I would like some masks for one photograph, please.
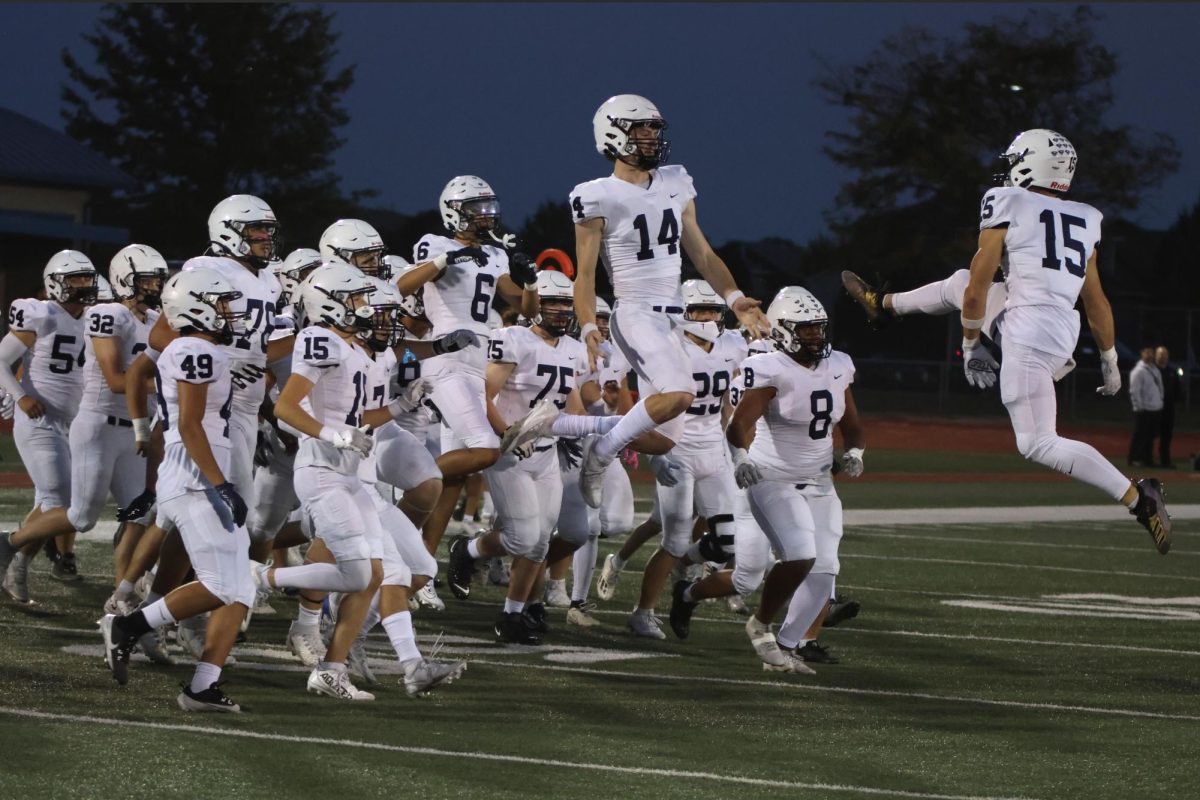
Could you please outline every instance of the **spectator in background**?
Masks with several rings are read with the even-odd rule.
[[[1161,467],[1173,469],[1174,465],[1171,458],[1170,449],[1175,419],[1175,407],[1181,391],[1181,371],[1169,364],[1170,356],[1168,348],[1160,345],[1155,350],[1155,363],[1160,373],[1163,390],[1163,403],[1159,427],[1159,463]]]
[[[1163,379],[1155,363],[1155,348],[1147,347],[1141,350],[1141,359],[1130,372],[1130,395],[1135,421],[1135,426],[1128,458],[1129,466],[1146,466],[1153,463],[1153,441],[1158,433],[1163,404]]]

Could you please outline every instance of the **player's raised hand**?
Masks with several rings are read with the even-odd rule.
[[[519,287],[536,290],[537,286],[537,272],[536,267],[532,259],[524,253],[514,251],[509,258],[509,274],[511,278]]]
[[[749,331],[753,339],[769,338],[771,331],[771,326],[770,322],[761,308],[761,302],[755,299],[743,296],[736,299],[731,307],[741,325]]]
[[[445,256],[447,265],[452,265],[474,261],[477,265],[482,266],[486,265],[489,258],[486,252],[479,247],[475,246],[470,246],[446,253]]]
[[[962,346],[966,381],[972,386],[981,389],[988,389],[995,385],[1000,365],[978,338],[973,340],[964,338]]]
[[[1120,391],[1122,383],[1121,375],[1118,367],[1117,356],[1115,348],[1111,348],[1101,353],[1101,369],[1103,384],[1095,390],[1100,394],[1106,396],[1113,396]]]
[[[584,338],[584,342],[587,347],[589,362],[589,367],[592,372],[598,370],[600,366],[607,358],[603,336],[599,331],[593,328],[589,330]]]

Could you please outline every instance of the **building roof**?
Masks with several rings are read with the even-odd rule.
[[[126,173],[112,164],[103,156],[64,134],[16,112],[0,107],[0,181],[73,187],[112,189],[127,188],[135,185],[135,181]]]

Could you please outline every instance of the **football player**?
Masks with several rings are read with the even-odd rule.
[[[613,340],[638,374],[641,399],[614,430],[592,443],[585,454],[580,479],[585,501],[592,507],[600,506],[605,469],[615,456],[638,436],[662,425],[665,437],[677,443],[682,433],[685,411],[695,403],[695,386],[681,340],[671,332],[681,321],[680,279],[681,265],[680,247],[743,324],[764,336],[770,327],[757,302],[740,292],[722,259],[714,252],[697,223],[694,182],[682,166],[664,166],[669,153],[665,121],[654,103],[638,95],[618,95],[604,102],[593,117],[595,148],[614,165],[612,175],[575,186],[569,201],[575,223],[577,276],[575,297],[582,337],[594,366],[602,357],[603,339],[596,324],[595,268],[601,254],[613,283],[616,301],[610,323]]]
[[[320,255],[327,261],[345,263],[357,268],[367,276],[390,280],[392,276],[390,265],[386,258],[386,248],[380,235],[373,226],[360,219],[341,219],[329,226],[322,234],[319,244]]]
[[[179,531],[196,578],[132,614],[119,617],[107,613],[100,622],[108,665],[119,685],[126,684],[129,655],[135,641],[156,628],[211,611],[205,645],[191,681],[176,698],[180,708],[189,711],[238,712],[242,709],[221,691],[220,675],[236,639],[241,620],[254,598],[254,586],[250,577],[249,538],[244,526],[248,509],[229,477],[233,443],[230,437],[233,390],[227,345],[236,338],[243,317],[230,309],[238,294],[231,282],[215,270],[198,267],[174,275],[163,288],[163,318],[177,334],[158,358],[158,402],[166,447],[157,482],[158,526]]]
[[[9,331],[0,342],[0,384],[16,401],[18,409],[14,416],[13,439],[35,487],[34,507],[18,532],[0,534],[0,571],[4,571],[3,589],[16,601],[28,603],[27,562],[47,535],[31,526],[42,516],[58,509],[55,519],[62,518],[71,503],[71,466],[69,428],[77,412],[82,389],[86,328],[83,313],[97,298],[97,274],[90,260],[80,251],[64,250],[51,257],[42,273],[47,300],[25,299],[15,300],[9,307]],[[18,381],[11,365],[20,359],[23,372]],[[63,532],[52,521],[49,536]]]

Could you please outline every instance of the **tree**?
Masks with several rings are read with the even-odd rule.
[[[853,175],[840,189],[830,221],[846,248],[846,263],[881,275],[905,269],[903,284],[967,264],[976,234],[976,205],[992,174],[1001,171],[995,158],[1020,130],[1043,126],[1067,134],[1079,153],[1079,167],[1070,196],[1093,203],[1107,214],[1136,208],[1142,194],[1178,168],[1179,151],[1171,137],[1160,133],[1146,134],[1105,121],[1114,99],[1111,82],[1118,69],[1116,56],[1095,39],[1092,11],[1081,7],[1069,13],[1034,10],[1020,18],[966,25],[963,35],[942,39],[922,29],[909,29],[888,38],[860,64],[831,68],[815,83],[828,101],[850,112],[849,130],[827,132],[826,154]]]
[[[207,245],[204,222],[215,203],[227,195],[244,192],[261,196],[271,204],[287,233],[310,239],[345,208],[338,178],[331,171],[334,151],[343,143],[334,132],[349,121],[341,100],[353,81],[353,67],[330,74],[337,38],[331,29],[332,15],[317,8],[298,8],[284,4],[110,4],[105,7],[96,32],[83,38],[95,51],[96,70],[90,73],[67,48],[61,55],[70,77],[62,92],[67,133],[105,155],[138,180],[141,187],[124,197],[121,212],[136,236],[174,258],[195,255]]]

